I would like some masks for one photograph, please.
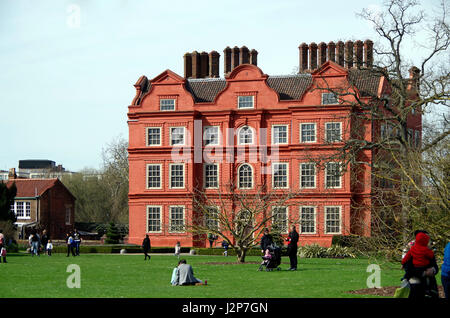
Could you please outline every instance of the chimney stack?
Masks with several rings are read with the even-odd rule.
[[[313,42],[309,44],[309,69],[311,70],[315,70],[317,67],[317,44]]]
[[[337,42],[336,51],[336,61],[340,66],[344,67],[345,63],[344,65],[345,58],[344,51],[344,43],[343,41],[339,41]]]
[[[253,48],[250,52],[250,64],[257,66],[257,58],[258,52],[254,49]]]
[[[327,47],[326,43],[322,42],[320,42],[318,46],[318,55],[319,61],[318,65],[319,67],[324,63],[326,62],[327,58]]]
[[[371,40],[367,39],[364,43],[364,66],[368,67],[369,68],[373,66],[373,43]]]
[[[216,51],[211,51],[209,54],[209,77],[214,78],[218,78],[219,76],[219,62],[220,54]]]
[[[189,78],[192,77],[192,58],[190,53],[185,53],[184,56],[184,76],[185,78]]]
[[[239,60],[240,50],[236,45],[232,50],[231,60],[231,64],[232,68],[233,69],[239,65]]]
[[[345,43],[345,67],[350,68],[354,67],[353,66],[353,46],[354,46],[352,41],[348,41],[346,42]]]
[[[300,54],[299,63],[299,72],[303,72],[307,70],[308,68],[308,46],[306,43],[302,43],[299,47]]]
[[[203,52],[200,53],[200,78],[204,78],[208,76],[209,70],[209,58],[208,53],[203,51]]]
[[[201,78],[201,68],[200,63],[201,65],[200,59],[201,61],[200,55],[197,51],[193,51],[191,54],[192,66],[192,78]]]
[[[8,178],[9,180],[13,180],[17,179],[16,169],[14,168],[10,168],[9,171]]]
[[[335,52],[336,46],[334,42],[332,41],[330,41],[327,46],[328,48],[327,56],[328,60],[335,62],[336,62],[336,56],[335,58],[336,53]]]
[[[354,52],[355,56],[354,61],[356,62],[356,66],[357,68],[361,68],[363,65],[363,43],[361,40],[357,40],[354,44]]]
[[[232,51],[230,47],[228,45],[224,50],[224,73],[226,74],[230,72],[231,72],[232,68],[231,63],[231,57]]]
[[[239,64],[249,64],[250,61],[249,50],[246,46],[244,46],[240,48],[240,57]]]

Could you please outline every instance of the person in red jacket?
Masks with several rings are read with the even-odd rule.
[[[434,258],[434,253],[428,246],[430,238],[427,234],[423,232],[419,232],[416,236],[415,243],[403,258],[401,263],[404,267],[412,258],[412,263],[414,270],[415,275],[419,274],[420,277],[423,272],[428,266],[430,268],[431,262]]]

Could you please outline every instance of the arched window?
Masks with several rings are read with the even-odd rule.
[[[239,167],[238,172],[238,182],[239,188],[247,189],[253,187],[253,171],[252,167],[248,164],[243,164]]]
[[[239,145],[246,144],[253,144],[253,139],[254,137],[253,130],[251,127],[247,126],[243,126],[243,127],[239,129],[238,134],[238,143]]]

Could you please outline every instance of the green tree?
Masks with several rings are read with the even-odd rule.
[[[112,222],[110,222],[107,229],[105,243],[108,244],[117,244],[121,238],[121,235],[119,230],[116,225]]]
[[[16,217],[13,211],[10,210],[11,205],[14,203],[14,199],[16,195],[17,191],[16,185],[13,182],[13,184],[9,189],[4,183],[0,183],[0,221],[9,221],[14,222],[16,221]]]

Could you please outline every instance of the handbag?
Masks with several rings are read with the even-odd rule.
[[[403,279],[400,288],[398,288],[396,289],[393,297],[396,298],[408,298],[410,291],[410,285],[408,281],[409,280]]]

